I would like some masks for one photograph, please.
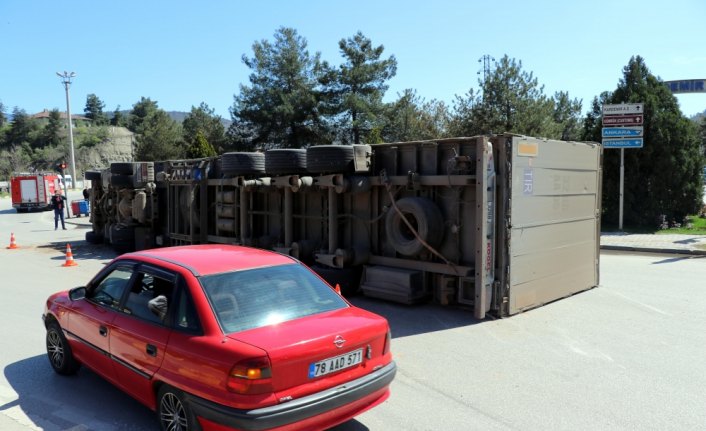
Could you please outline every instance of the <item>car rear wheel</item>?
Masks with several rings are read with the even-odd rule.
[[[163,431],[200,431],[201,427],[198,421],[188,405],[185,401],[183,392],[169,386],[165,385],[160,388],[158,397],[158,406],[157,413],[160,426]]]
[[[46,343],[47,354],[51,365],[55,372],[62,375],[71,375],[76,373],[80,366],[73,356],[71,349],[58,323],[52,322],[47,326]]]

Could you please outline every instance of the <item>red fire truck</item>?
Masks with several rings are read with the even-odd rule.
[[[46,210],[51,209],[50,200],[56,189],[61,187],[58,174],[48,173],[16,173],[12,175],[10,183],[12,202],[12,206],[19,212],[26,212],[33,209]]]

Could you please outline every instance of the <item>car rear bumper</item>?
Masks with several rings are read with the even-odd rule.
[[[394,361],[386,366],[363,377],[336,387],[302,398],[265,408],[250,410],[235,409],[187,394],[187,401],[196,415],[215,423],[234,428],[249,431],[257,431],[280,427],[292,423],[298,422],[314,416],[323,414],[355,402],[376,393],[384,394],[386,389],[395,377],[396,371],[396,365]]]

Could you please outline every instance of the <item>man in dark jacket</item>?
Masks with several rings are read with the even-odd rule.
[[[66,230],[64,219],[64,211],[66,203],[66,197],[62,193],[61,189],[57,189],[51,199],[51,204],[54,210],[55,230],[59,229],[58,228],[58,224],[59,218],[61,221],[62,229]]]

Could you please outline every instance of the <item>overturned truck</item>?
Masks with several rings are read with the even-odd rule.
[[[459,304],[473,308],[474,317],[508,316],[598,285],[602,147],[594,143],[557,141],[513,135],[498,135],[373,145],[328,145],[299,149],[277,149],[259,153],[227,153],[215,158],[158,162],[114,162],[107,170],[86,172],[86,178],[92,181],[92,230],[86,234],[86,241],[111,243],[118,251],[200,243],[238,244],[277,250],[305,262],[331,283],[340,285],[346,295],[361,292],[367,296],[409,304],[431,300],[442,305]]]

